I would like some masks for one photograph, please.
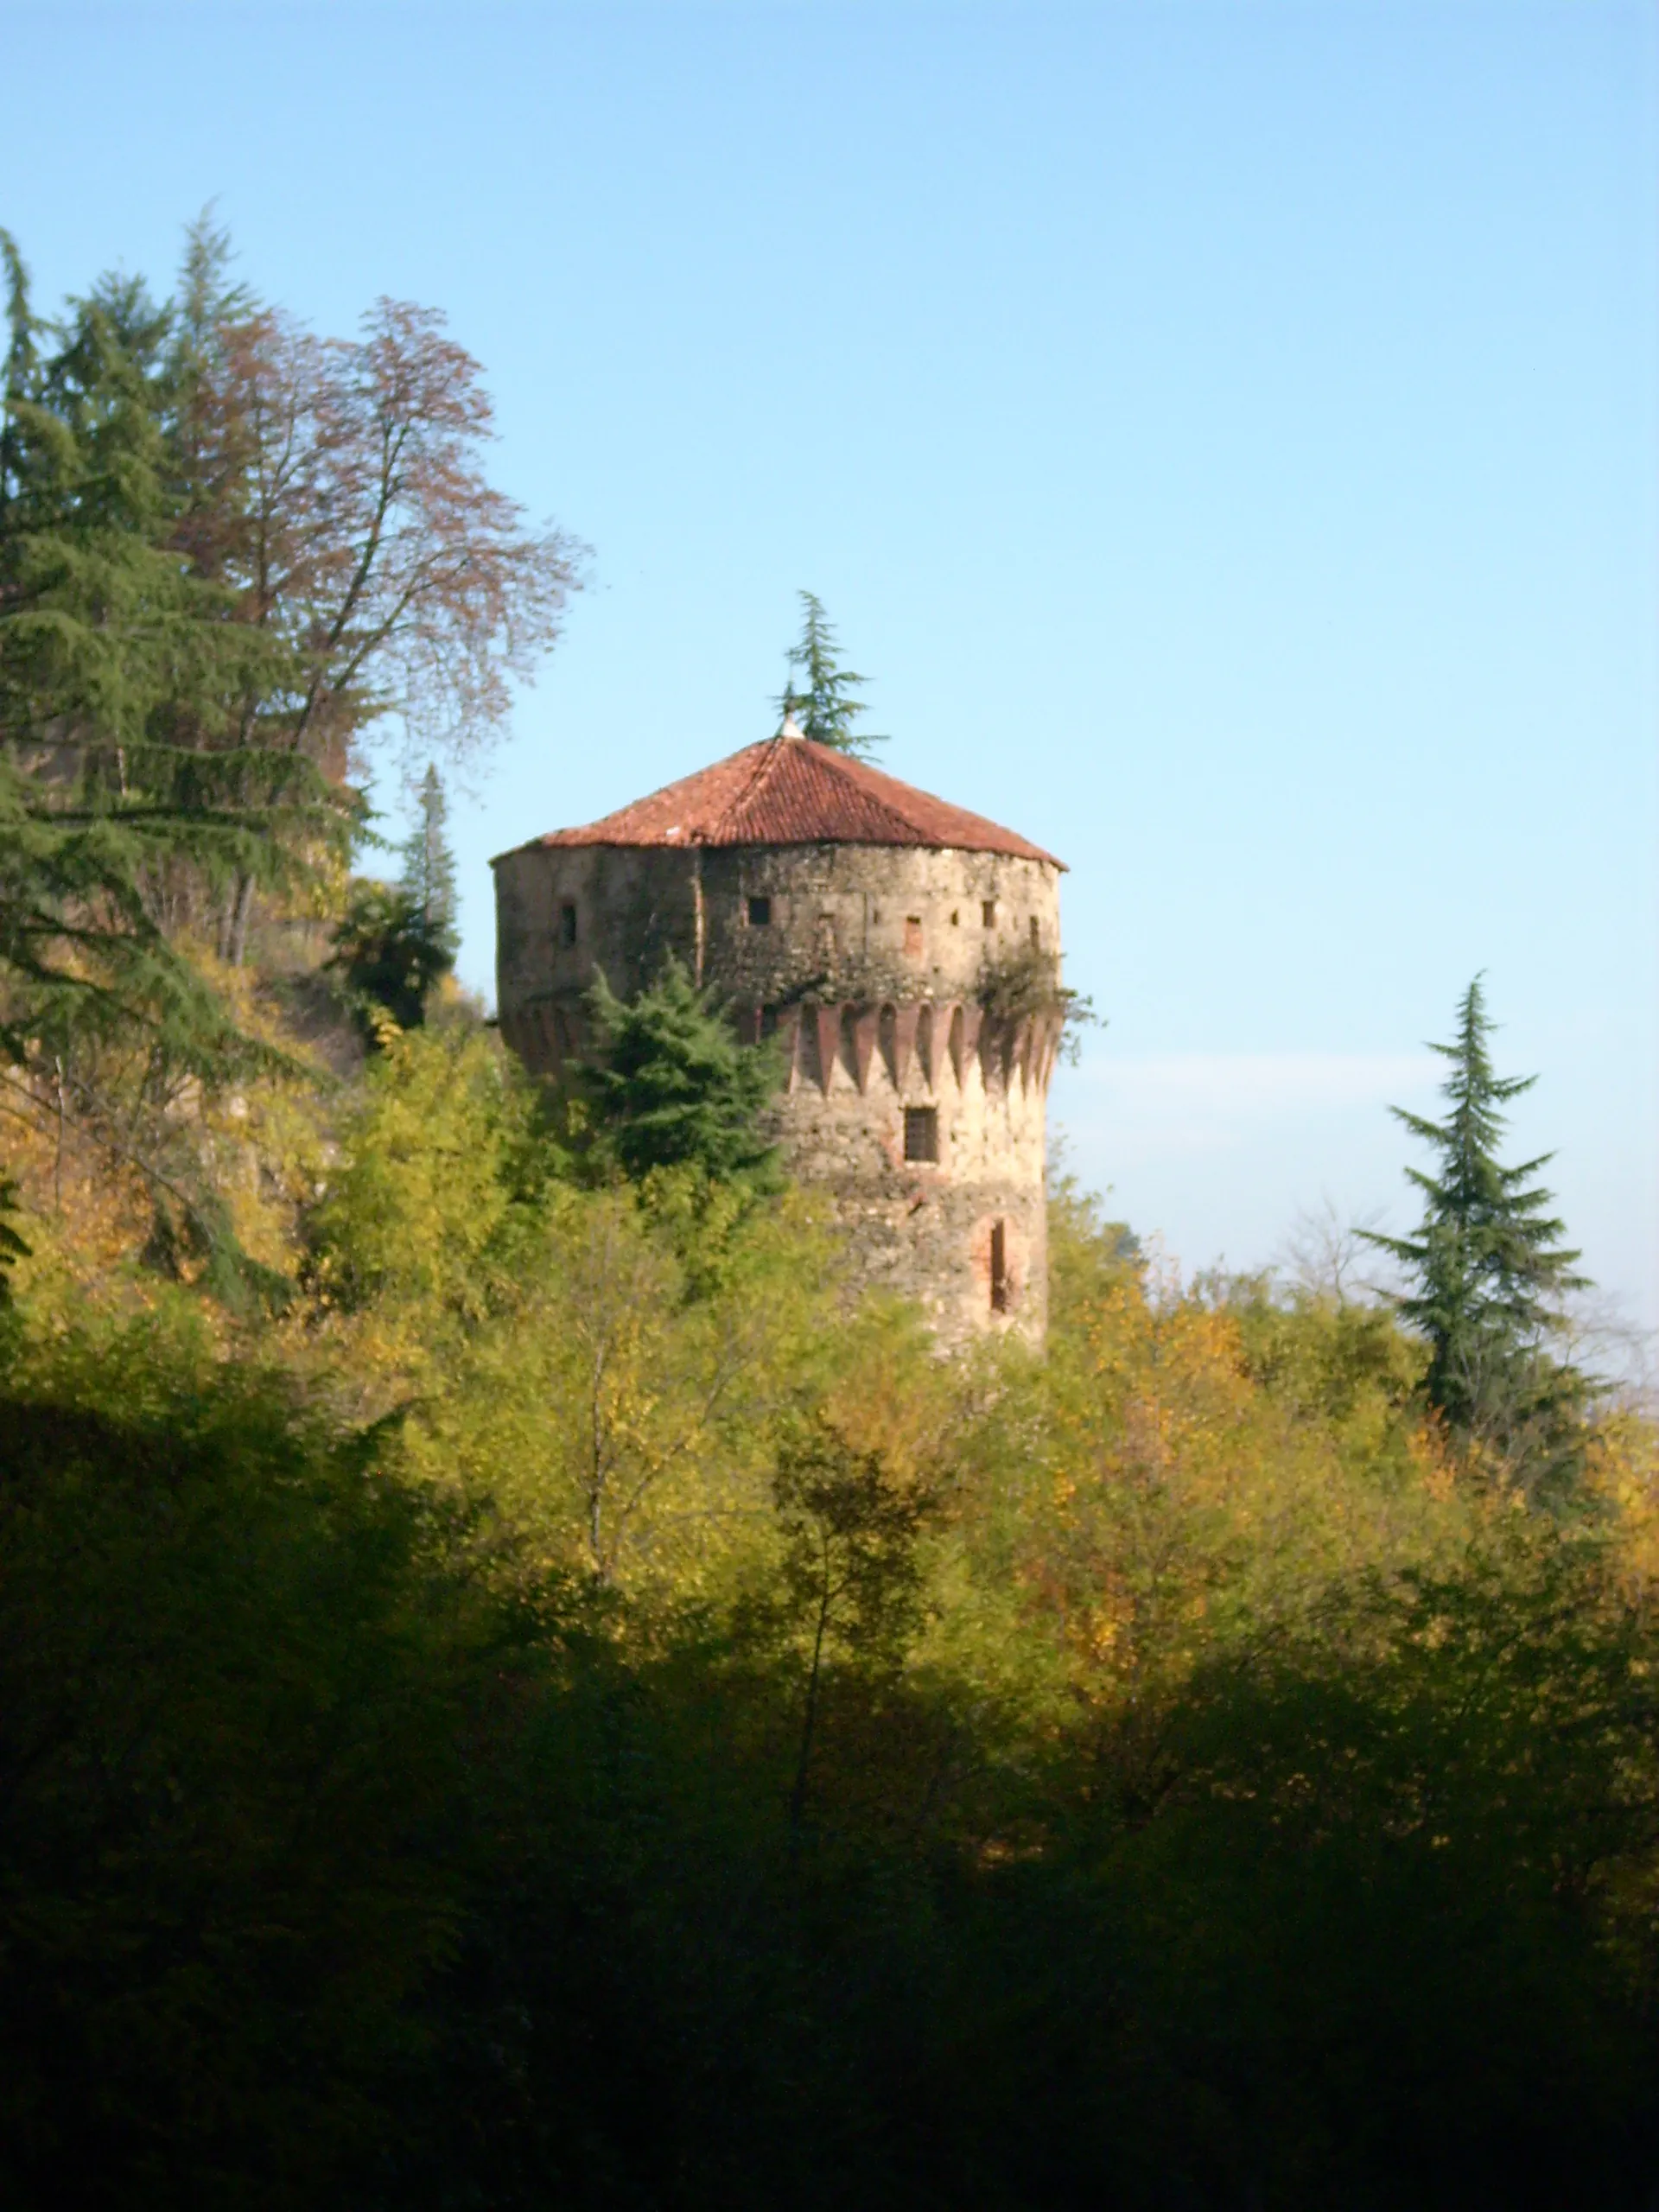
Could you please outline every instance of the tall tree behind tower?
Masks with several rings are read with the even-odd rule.
[[[455,861],[447,836],[448,800],[436,766],[429,763],[418,789],[416,821],[403,848],[404,863],[401,887],[427,936],[453,957],[459,945]]]
[[[784,720],[792,715],[802,736],[857,757],[863,757],[870,747],[887,741],[884,736],[854,729],[854,721],[869,709],[856,695],[869,679],[840,665],[836,658],[837,635],[817,595],[803,590],[799,594],[804,613],[802,639],[786,654],[791,674],[778,703]],[[796,689],[795,671],[804,678],[804,689]]]

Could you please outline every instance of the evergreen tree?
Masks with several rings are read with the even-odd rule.
[[[448,799],[435,765],[429,764],[418,791],[416,821],[403,848],[404,867],[400,887],[433,946],[446,949],[452,961],[458,948],[456,871],[454,855],[447,838]]]
[[[817,596],[804,590],[799,594],[804,613],[802,639],[786,655],[791,674],[778,704],[785,719],[792,715],[804,737],[855,757],[864,757],[870,747],[887,741],[884,736],[854,729],[853,724],[868,708],[856,695],[869,679],[840,665],[836,658],[838,638]],[[803,677],[803,688],[796,688],[795,671]]]
[[[1491,1443],[1537,1471],[1539,1454],[1558,1462],[1565,1424],[1583,1393],[1582,1380],[1548,1354],[1548,1341],[1562,1326],[1561,1299],[1587,1281],[1573,1269],[1580,1254],[1563,1246],[1564,1223],[1547,1212],[1553,1194],[1531,1181],[1553,1154],[1505,1167],[1497,1156],[1509,1103],[1531,1089],[1536,1077],[1499,1078],[1492,1065],[1488,1043],[1493,1028],[1477,976],[1459,1003],[1456,1040],[1430,1047],[1450,1064],[1443,1091],[1450,1110],[1442,1122],[1393,1107],[1395,1118],[1440,1154],[1439,1172],[1405,1171],[1425,1200],[1424,1217],[1414,1236],[1364,1236],[1405,1268],[1412,1287],[1395,1301],[1402,1317],[1423,1335],[1431,1349],[1426,1392],[1455,1432]]]
[[[345,914],[334,931],[335,951],[328,965],[342,977],[348,1000],[366,1040],[375,1045],[385,1015],[404,1032],[423,1026],[429,992],[454,966],[454,935],[429,927],[425,912],[408,889],[365,877],[353,882]]]
[[[600,972],[588,997],[599,1047],[585,1082],[607,1145],[625,1173],[637,1179],[655,1167],[690,1166],[715,1179],[769,1180],[776,1150],[760,1132],[760,1118],[776,1085],[779,1071],[772,1053],[741,1046],[707,993],[697,990],[679,963],[670,957],[658,982],[627,1002],[618,1000]]]
[[[292,657],[278,636],[232,621],[230,592],[182,558],[175,538],[182,505],[169,442],[168,318],[133,280],[106,280],[54,330],[36,321],[16,245],[2,233],[10,330],[0,426],[0,1045],[11,1110],[73,1128],[144,1176],[157,1206],[155,1259],[184,1249],[207,1258],[213,1287],[234,1295],[273,1286],[237,1249],[207,1150],[196,1141],[194,1100],[281,1058],[251,1037],[187,941],[188,923],[237,881],[281,889],[315,880],[349,842],[358,803],[304,758],[238,715],[244,697],[283,689]]]
[[[225,593],[182,563],[171,543],[176,512],[164,426],[166,317],[134,283],[109,283],[83,303],[44,356],[16,246],[0,237],[9,274],[10,340],[0,441],[0,1039],[14,1062],[75,1060],[88,1040],[141,1040],[165,1064],[209,1077],[238,1057],[235,1024],[164,929],[168,880],[184,871],[209,884],[243,875],[266,883],[293,880],[349,833],[353,804],[292,752],[243,738],[232,725],[234,701],[249,685],[282,682],[276,641],[228,620]]]

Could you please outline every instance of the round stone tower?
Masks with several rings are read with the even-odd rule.
[[[919,1300],[943,1340],[1008,1327],[1039,1341],[1046,1324],[1045,1103],[1065,1014],[1059,980],[1058,861],[1021,837],[840,753],[789,734],[755,745],[587,827],[551,832],[497,858],[498,1001],[503,1036],[532,1070],[555,1077],[583,1045],[583,998],[597,967],[620,996],[652,982],[669,952],[728,1002],[744,1039],[778,1039],[786,1075],[774,1112],[791,1173],[832,1193],[861,1275]]]

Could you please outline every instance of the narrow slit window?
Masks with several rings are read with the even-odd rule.
[[[573,902],[565,902],[561,905],[559,912],[559,942],[565,946],[574,946],[577,941],[577,909]]]
[[[750,927],[765,927],[770,925],[772,918],[771,899],[766,895],[750,895],[747,900],[747,918]]]
[[[931,1107],[905,1109],[905,1159],[913,1162],[937,1162],[939,1156],[938,1109]]]
[[[996,902],[993,899],[988,899],[982,902],[982,926],[988,931],[996,927]]]
[[[919,916],[909,916],[906,918],[904,931],[904,950],[906,956],[920,957],[924,949],[922,920]]]
[[[989,1291],[991,1311],[1001,1313],[1007,1311],[1009,1288],[1007,1260],[1006,1224],[999,1219],[992,1227],[990,1240]]]

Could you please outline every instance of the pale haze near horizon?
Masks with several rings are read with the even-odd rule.
[[[1433,1106],[1433,1057],[1470,976],[1484,969],[1502,1069],[1541,1078],[1516,1112],[1511,1155],[1555,1149],[1548,1179],[1597,1281],[1632,1319],[1659,1323],[1655,588],[1659,582],[1654,13],[1629,4],[931,6],[29,6],[12,0],[0,202],[47,308],[113,264],[169,281],[185,221],[213,200],[251,286],[333,333],[383,292],[443,307],[499,401],[498,482],[594,549],[562,643],[455,809],[467,982],[492,992],[490,855],[544,829],[586,820],[770,732],[802,586],[822,595],[869,691],[881,766],[1015,827],[1064,857],[1068,979],[1107,1017],[1054,1090],[1069,1166],[1188,1267],[1269,1260],[1306,1208],[1408,1224],[1410,1144],[1386,1105]]]

